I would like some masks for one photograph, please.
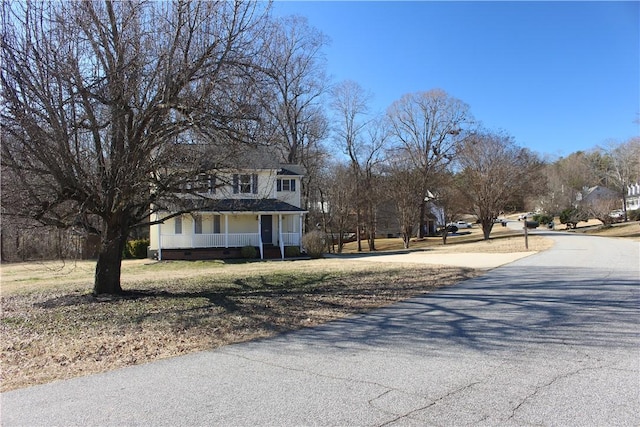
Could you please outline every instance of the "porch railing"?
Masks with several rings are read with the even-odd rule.
[[[230,233],[226,235],[221,233],[213,234],[161,234],[161,248],[166,249],[210,248],[238,247],[249,246],[260,247],[260,237],[258,233]],[[301,242],[299,233],[282,233],[282,246],[299,246]]]
[[[257,233],[229,233],[228,236],[228,246],[231,247],[256,246],[260,246],[260,235]]]
[[[300,244],[300,237],[299,233],[282,233],[281,235],[284,246],[299,246]]]
[[[208,248],[222,247],[260,246],[260,237],[258,233],[232,233],[226,234],[216,233],[214,234],[161,234],[161,248],[166,249]]]
[[[258,247],[260,243],[259,233],[230,233],[227,235],[219,233],[213,234],[161,234],[161,245],[163,249],[173,249],[231,247],[253,246]],[[281,233],[283,246],[300,246],[300,235],[297,233]]]

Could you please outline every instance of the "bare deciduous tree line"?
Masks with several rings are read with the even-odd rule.
[[[1,47],[2,123],[2,189],[3,241],[13,221],[30,227],[43,226],[99,237],[94,294],[119,293],[122,252],[128,237],[148,229],[151,210],[179,205],[181,199],[174,197],[187,181],[207,169],[236,167],[247,147],[266,144],[279,152],[283,162],[302,164],[307,169],[302,188],[307,217],[307,229],[320,228],[335,239],[341,251],[345,237],[355,232],[359,250],[364,239],[372,251],[382,223],[402,236],[407,248],[412,237],[424,237],[430,217],[429,203],[437,202],[444,210],[447,222],[466,212],[477,216],[488,239],[495,216],[508,209],[524,208],[532,197],[548,196],[548,206],[559,209],[572,198],[556,187],[574,191],[587,182],[573,156],[546,165],[533,153],[517,146],[511,136],[481,128],[472,116],[468,105],[439,89],[406,94],[393,103],[383,115],[369,114],[370,94],[353,81],[330,85],[323,51],[329,40],[302,17],[273,18],[268,3],[237,1],[112,2],[108,0],[82,3],[3,2]],[[635,140],[600,154],[575,154],[607,163],[606,174],[599,177],[620,191],[633,179],[638,179],[637,162],[624,163],[626,152],[639,144]]]

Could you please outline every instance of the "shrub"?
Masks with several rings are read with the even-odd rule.
[[[285,257],[289,257],[291,258],[300,256],[300,248],[297,246],[286,246],[285,249]]]
[[[123,253],[123,258],[128,259],[142,259],[147,257],[147,250],[150,243],[148,239],[141,239],[137,240],[131,240],[126,243]]]
[[[257,257],[257,251],[255,247],[251,246],[245,246],[241,248],[240,252],[242,257],[246,259],[253,259]]]
[[[571,228],[575,229],[578,222],[588,221],[588,216],[582,211],[576,208],[570,208],[563,210],[560,214],[559,218],[561,223],[567,225],[567,228]]]
[[[631,221],[640,221],[640,209],[635,209],[637,210],[631,210],[627,212],[628,219]]]
[[[147,251],[150,243],[149,239],[140,239],[138,240],[133,240],[129,242],[130,250],[133,257],[138,259],[142,259],[147,257]]]
[[[549,215],[545,214],[535,214],[532,219],[540,224],[548,224],[553,221],[553,217]]]
[[[327,240],[325,234],[318,230],[314,230],[305,234],[302,239],[303,246],[306,250],[307,254],[313,258],[321,258],[323,255],[327,246]]]

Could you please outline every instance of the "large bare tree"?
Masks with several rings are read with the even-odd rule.
[[[105,1],[89,2],[2,2],[1,69],[2,99],[2,166],[11,170],[23,196],[18,214],[26,214],[43,223],[63,227],[81,227],[101,237],[93,294],[120,293],[121,255],[128,235],[133,228],[147,225],[151,206],[178,188],[201,164],[188,161],[202,159],[203,152],[178,149],[176,142],[191,143],[197,138],[218,144],[245,141],[256,128],[253,62],[259,55],[255,44],[265,19],[262,4],[238,1],[189,2],[180,0],[163,2]],[[183,173],[162,175],[159,171],[175,171],[178,164]]]
[[[304,217],[307,222],[316,215],[316,206],[310,202],[319,192],[321,170],[326,159],[324,149],[320,143],[328,132],[328,122],[321,106],[327,83],[327,78],[325,73],[326,65],[323,49],[328,43],[327,37],[309,24],[306,18],[298,16],[288,16],[272,20],[265,35],[265,54],[263,58],[262,71],[267,80],[266,91],[262,98],[264,116],[272,132],[268,139],[281,153],[284,162],[303,165],[306,171],[302,183],[303,204],[310,214]]]
[[[381,188],[381,167],[384,160],[386,147],[389,135],[386,123],[382,118],[378,118],[369,122],[363,141],[356,154],[356,159],[359,164],[360,176],[361,185],[359,185],[362,198],[362,206],[364,215],[363,224],[367,235],[368,247],[370,251],[376,251],[375,240],[377,228],[377,214],[378,206],[383,192]]]
[[[361,158],[365,149],[364,135],[369,123],[368,116],[368,103],[371,98],[370,94],[356,82],[347,80],[335,85],[332,89],[332,97],[331,106],[335,114],[335,140],[341,150],[348,156],[355,187],[355,203],[357,247],[358,251],[362,251],[361,239],[363,200],[361,187],[363,180],[363,164]],[[365,150],[371,154],[373,150]]]
[[[336,162],[330,165],[331,172],[327,174],[327,178],[324,182],[324,187],[322,191],[324,204],[323,209],[325,216],[324,231],[331,235],[334,245],[337,244],[337,252],[341,253],[344,247],[345,242],[345,238],[357,225],[353,213],[355,210],[355,187],[354,183],[353,170],[349,165]]]
[[[323,112],[321,106],[321,98],[326,89],[327,79],[325,73],[326,63],[322,49],[328,44],[328,40],[320,31],[309,25],[306,18],[298,16],[288,16],[274,20],[270,25],[265,42],[265,50],[263,70],[272,84],[268,85],[269,92],[265,96],[265,114],[272,122],[274,143],[281,149],[284,160],[289,163],[304,163],[304,146],[323,137],[324,128],[317,125],[318,120],[323,120]]]
[[[392,201],[395,206],[395,212],[403,243],[404,248],[408,249],[418,221],[420,213],[420,208],[424,201],[424,197],[420,191],[416,191],[416,182],[420,182],[421,176],[420,171],[416,169],[413,163],[408,157],[404,151],[389,151],[382,179],[382,187],[387,199]]]
[[[443,171],[454,159],[458,149],[464,127],[469,124],[472,120],[468,105],[461,101],[448,95],[444,90],[434,89],[424,92],[409,93],[403,96],[389,107],[387,114],[390,125],[390,130],[398,146],[405,150],[414,167],[420,172],[420,179],[416,189],[421,192],[423,201],[427,194],[428,190],[434,191],[430,182],[434,176]],[[420,225],[418,233],[419,237],[423,237],[425,212],[425,203],[422,201],[420,208]]]
[[[532,195],[541,190],[536,185],[536,181],[542,168],[542,162],[531,152],[516,145],[512,137],[504,134],[485,131],[479,131],[466,136],[458,161],[460,167],[458,184],[461,191],[472,206],[475,214],[480,222],[483,230],[484,239],[488,240],[495,220],[513,198],[527,194]]]

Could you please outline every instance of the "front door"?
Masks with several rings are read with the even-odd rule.
[[[261,215],[261,236],[263,244],[272,244],[272,215]]]

